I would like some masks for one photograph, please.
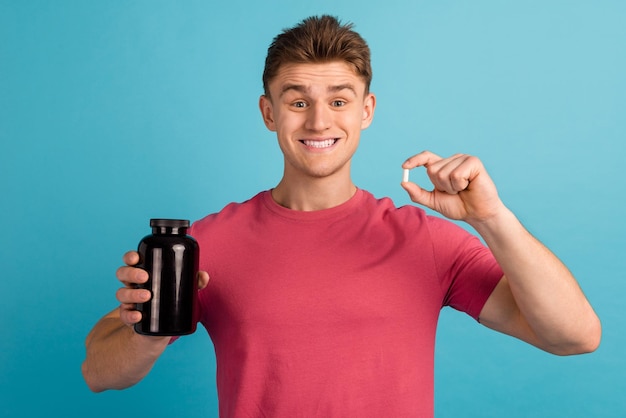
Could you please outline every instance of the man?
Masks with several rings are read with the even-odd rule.
[[[220,416],[433,416],[433,367],[435,330],[440,308],[448,305],[465,312],[490,328],[516,337],[554,354],[565,355],[594,351],[600,342],[600,322],[570,272],[552,253],[530,235],[499,198],[495,186],[478,158],[459,154],[445,159],[426,151],[405,160],[403,169],[424,167],[435,188],[430,192],[407,180],[402,183],[412,200],[449,218],[468,222],[482,237],[487,245],[447,220],[429,216],[415,206],[395,208],[389,199],[377,199],[352,183],[349,165],[358,145],[361,131],[371,124],[377,100],[369,90],[371,75],[369,48],[357,33],[330,16],[312,17],[277,36],[268,51],[263,79],[265,91],[258,105],[267,128],[276,133],[284,158],[284,174],[278,185],[241,204],[233,204],[195,223],[190,230],[201,246],[201,271],[198,275],[200,318],[215,345]],[[137,335],[132,327],[141,317],[134,304],[147,301],[150,293],[133,287],[147,280],[147,272],[133,267],[139,260],[136,252],[128,252],[116,276],[125,286],[116,293],[121,306],[104,317],[87,336],[83,375],[93,391],[129,387],[143,378],[170,342],[169,338]]]

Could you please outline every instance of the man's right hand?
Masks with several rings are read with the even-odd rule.
[[[125,266],[119,267],[116,273],[117,278],[124,286],[117,290],[116,297],[120,304],[119,313],[121,321],[127,325],[132,326],[141,320],[141,314],[136,308],[136,304],[148,302],[151,297],[151,292],[145,289],[137,288],[137,285],[145,283],[148,279],[148,274],[144,269],[133,267],[138,264],[140,260],[139,254],[135,251],[130,251],[123,255]],[[203,289],[208,284],[209,278],[208,272],[203,271],[198,272],[198,289]]]
[[[140,260],[139,254],[135,251],[130,251],[123,255],[123,260],[126,265],[119,268],[116,273],[117,278],[124,286],[119,289],[116,293],[116,297],[120,304],[119,312],[120,318],[126,325],[131,326],[140,321],[142,317],[141,313],[136,308],[136,304],[148,302],[151,297],[151,292],[146,289],[137,288],[137,285],[143,284],[148,280],[149,276],[147,272],[140,268],[134,267]]]
[[[121,306],[111,311],[97,323],[86,338],[86,357],[82,367],[84,379],[92,391],[97,392],[109,389],[121,389],[134,385],[148,373],[169,342],[171,337],[145,336],[134,332],[133,325],[141,320],[141,313],[136,310],[136,304],[148,301],[151,296],[149,290],[137,288],[137,285],[144,283],[148,280],[148,274],[145,270],[135,267],[139,261],[139,254],[135,251],[128,251],[123,258],[125,265],[119,268],[116,273],[117,278],[124,286],[117,291],[116,296]],[[198,288],[203,289],[209,281],[208,272],[198,272]]]

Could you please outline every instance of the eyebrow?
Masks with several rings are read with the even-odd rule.
[[[357,95],[356,90],[354,86],[348,82],[344,84],[335,85],[327,87],[327,92],[332,93],[336,93],[343,90],[348,90],[352,92],[356,97]],[[287,92],[291,90],[301,93],[307,93],[310,89],[304,85],[296,84],[287,84],[282,87],[281,91],[280,96],[282,96]]]

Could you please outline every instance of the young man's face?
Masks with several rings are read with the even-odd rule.
[[[373,117],[376,99],[372,93],[365,94],[365,83],[347,63],[339,61],[321,64],[289,64],[281,67],[277,75],[269,84],[269,96],[261,96],[260,107],[266,126],[277,133],[278,141],[285,158],[285,176],[302,176],[318,178],[330,176],[338,173],[349,175],[350,160],[357,148],[361,130],[369,126]]]

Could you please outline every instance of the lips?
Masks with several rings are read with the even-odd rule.
[[[308,147],[310,147],[320,149],[327,148],[333,146],[337,141],[337,139],[327,139],[325,140],[303,140],[299,142],[301,142]]]

